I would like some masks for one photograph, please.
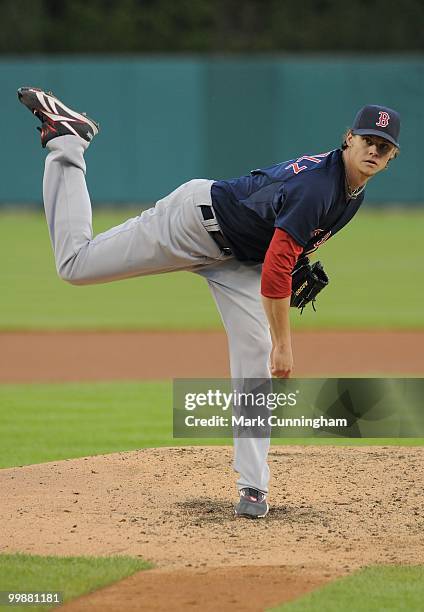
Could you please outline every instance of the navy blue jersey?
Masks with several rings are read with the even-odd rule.
[[[266,168],[251,171],[249,175],[234,179],[214,182],[211,189],[213,207],[219,224],[237,259],[262,262],[276,228],[281,228],[293,237],[304,249],[304,253],[311,252],[350,221],[358,210],[364,198],[363,192],[355,199],[347,199],[345,184],[345,173],[341,150],[337,149],[327,153],[307,155]]]

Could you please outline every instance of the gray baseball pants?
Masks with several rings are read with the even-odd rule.
[[[211,180],[197,179],[184,184],[138,216],[93,238],[91,204],[85,180],[86,167],[83,155],[88,143],[75,136],[62,136],[48,142],[49,153],[46,158],[43,189],[45,211],[59,276],[72,284],[93,284],[139,276],[182,270],[198,273],[206,279],[219,311],[227,334],[232,378],[270,378],[269,361],[271,345],[268,323],[261,304],[260,291],[261,265],[246,265],[229,256],[224,256],[206,229],[200,209],[200,205],[211,205]],[[251,487],[268,493],[269,470],[267,462],[270,438],[240,438],[234,437],[234,469],[239,473],[238,488]]]

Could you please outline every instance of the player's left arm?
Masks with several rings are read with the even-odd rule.
[[[293,369],[293,361],[289,313],[290,307],[290,297],[278,299],[269,298],[262,296],[264,309],[269,323],[272,341],[272,349],[270,357],[272,375],[277,377],[286,378],[290,377]]]
[[[290,235],[283,230],[276,228],[265,258],[262,272],[261,287],[263,306],[269,323],[272,341],[271,364],[271,373],[278,377],[289,377],[293,369],[293,361],[290,325],[291,273],[296,262],[303,249]]]

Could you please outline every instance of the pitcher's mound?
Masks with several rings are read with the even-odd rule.
[[[234,589],[239,580],[267,575],[269,580],[257,580],[256,597],[260,597],[260,583],[264,595],[270,592],[269,581],[277,585],[279,601],[309,589],[333,576],[373,563],[421,563],[424,521],[422,502],[424,483],[423,449],[416,447],[318,447],[276,446],[271,449],[269,460],[272,476],[269,500],[271,509],[267,518],[254,521],[233,517],[233,506],[237,498],[234,475],[231,469],[232,448],[228,447],[190,447],[150,449],[0,470],[0,479],[3,501],[2,551],[57,555],[139,555],[161,569],[139,574],[119,584],[134,585],[134,580],[181,584],[182,602],[187,600],[184,584],[203,584],[215,608],[233,597],[234,609],[264,609],[265,599],[255,601],[263,607],[248,608],[244,600],[235,598]],[[168,579],[153,577],[165,571],[170,572]],[[194,599],[206,609],[199,591]],[[154,596],[148,609],[160,609],[160,601],[153,608]],[[223,592],[221,602],[213,597]],[[235,580],[231,590],[231,570]]]

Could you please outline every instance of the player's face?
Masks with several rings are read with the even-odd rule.
[[[364,136],[349,134],[346,140],[348,147],[350,161],[356,171],[369,178],[386,168],[388,161],[393,158],[396,152],[396,147],[383,138],[373,135],[364,135]]]

